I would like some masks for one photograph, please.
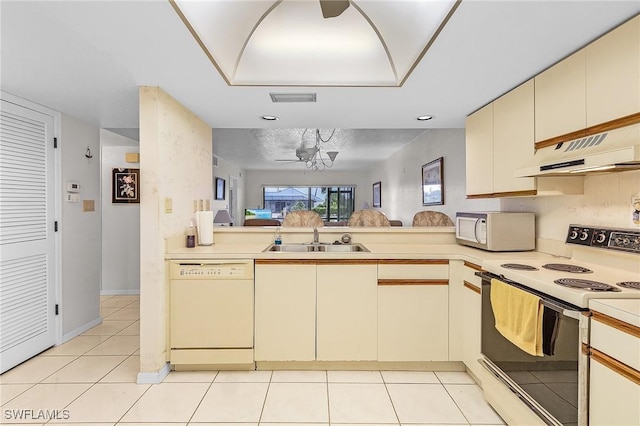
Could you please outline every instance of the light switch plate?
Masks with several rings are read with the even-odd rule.
[[[67,193],[66,196],[66,201],[69,202],[75,203],[80,202],[80,194],[74,193]]]

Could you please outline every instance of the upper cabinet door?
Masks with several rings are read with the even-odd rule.
[[[489,194],[493,193],[493,171],[494,167],[493,160],[493,102],[467,117],[466,124],[466,195],[472,195]]]
[[[582,129],[586,127],[585,73],[585,53],[584,49],[563,60],[535,77],[535,141],[537,142]]]
[[[587,126],[593,126],[632,114],[640,112],[640,15],[597,40],[585,48],[586,54],[586,100]]]
[[[532,159],[534,152],[534,81],[530,80],[494,101],[493,114],[493,143],[494,161],[493,184],[495,193],[529,190],[535,190],[536,183],[534,178],[515,178],[515,170]]]

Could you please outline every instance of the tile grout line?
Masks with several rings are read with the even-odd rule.
[[[215,375],[212,379],[207,388],[205,392],[204,392],[200,401],[197,405],[195,409],[189,418],[186,423],[186,425],[190,424],[193,418],[200,407],[206,396],[212,387],[214,382],[220,371],[218,370]]]
[[[327,416],[328,424],[329,425],[331,425],[331,416],[330,401],[329,386],[328,375],[328,371],[324,371],[326,388],[327,402],[327,410],[328,418]]]
[[[384,376],[380,370],[379,374],[380,373],[385,390],[388,396],[391,403],[392,407],[393,410],[397,420],[397,424],[399,425],[401,424],[397,410],[393,401],[393,399],[390,394],[387,384],[387,382],[384,377]]]
[[[273,370],[270,372],[270,376],[267,388],[261,410],[259,418],[257,424],[260,425],[266,404],[271,383],[273,376]]]
[[[453,397],[447,388],[445,384],[442,384],[443,387],[445,391],[449,397],[458,409],[469,425],[471,425],[471,421],[470,420],[460,406],[457,401]]]

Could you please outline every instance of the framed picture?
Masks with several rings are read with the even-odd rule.
[[[222,178],[216,177],[215,180],[215,199],[218,200],[225,200],[225,180]]]
[[[373,207],[376,208],[380,208],[381,206],[381,183],[380,181],[373,184]]]
[[[140,203],[139,192],[139,169],[127,168],[112,168],[112,203]]]
[[[422,166],[422,188],[423,204],[424,206],[431,205],[444,205],[443,167],[443,158],[441,157]]]

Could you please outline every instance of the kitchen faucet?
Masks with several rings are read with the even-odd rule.
[[[315,228],[314,226],[313,231],[313,243],[315,244],[319,243],[319,234],[316,226]]]

